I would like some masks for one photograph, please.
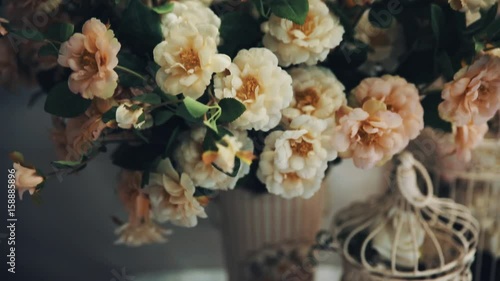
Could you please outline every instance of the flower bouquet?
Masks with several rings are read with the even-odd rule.
[[[351,158],[357,167],[365,169],[384,164],[407,147],[427,125],[452,133],[454,140],[452,150],[465,162],[487,132],[487,123],[499,110],[500,100],[500,19],[496,19],[498,5],[491,1],[386,0],[368,1],[275,0],[219,1],[108,0],[104,1],[20,0],[5,2],[0,23],[0,48],[6,52],[0,67],[5,86],[19,79],[38,83],[40,90],[32,98],[33,104],[46,93],[44,110],[53,116],[54,129],[51,134],[58,152],[58,161],[51,162],[55,172],[45,173],[29,164],[19,152],[12,153],[16,175],[15,184],[21,196],[26,190],[33,196],[41,196],[49,178],[78,172],[113,144],[112,162],[123,169],[118,185],[119,195],[129,214],[129,220],[118,227],[118,242],[133,245],[165,241],[168,232],[157,224],[166,222],[185,227],[195,227],[198,219],[207,217],[204,207],[219,193],[242,187],[256,193],[268,193],[287,198],[311,198],[320,188],[327,170],[338,157]]]

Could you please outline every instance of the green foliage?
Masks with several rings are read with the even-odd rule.
[[[101,118],[102,122],[106,123],[108,122],[116,119],[116,114],[117,106],[115,106],[103,114]]]
[[[81,161],[55,161],[51,162],[51,164],[54,168],[58,169],[62,169],[73,168],[77,167],[82,164]]]
[[[173,10],[174,6],[174,3],[170,2],[168,2],[164,4],[159,6],[153,7],[152,10],[157,13],[161,15],[164,14],[169,13]]]
[[[241,49],[248,49],[257,45],[262,36],[259,22],[250,15],[241,11],[237,11],[222,15],[221,22],[220,34],[223,40],[223,44],[219,48],[220,52],[228,55],[233,58]]]
[[[39,48],[38,55],[39,57],[50,56],[58,56],[59,52],[59,51],[54,45],[50,44],[46,44]]]
[[[443,101],[441,97],[441,91],[434,91],[429,93],[428,93],[422,101],[422,105],[425,111],[424,116],[424,124],[425,124],[434,128],[439,129],[445,132],[452,132],[451,123],[445,121],[440,118],[438,109],[438,105]]]
[[[82,98],[79,94],[75,94],[70,91],[68,87],[68,83],[66,81],[55,85],[50,91],[45,102],[44,108],[46,112],[59,117],[69,118],[76,117],[84,113],[91,104],[91,100]]]
[[[154,47],[162,41],[163,37],[160,25],[160,16],[155,12],[146,6],[139,0],[130,0],[127,7],[125,9],[119,16],[117,22],[112,25],[120,42],[124,45],[126,45],[133,49],[134,53],[142,55],[149,55],[153,53]]]
[[[308,0],[272,0],[268,2],[268,3],[271,10],[273,14],[279,17],[284,18],[290,20],[295,23],[300,25],[304,24],[306,18],[309,10],[309,5]]]
[[[187,111],[190,115],[191,117],[195,118],[199,118],[206,114],[210,108],[210,107],[189,97],[185,97],[183,101],[183,103]]]
[[[125,169],[139,171],[143,171],[150,168],[151,164],[157,157],[157,156],[162,154],[164,149],[162,145],[149,144],[135,145],[131,145],[124,143],[119,146],[113,153],[111,157],[112,158],[113,164]]]
[[[9,30],[10,33],[21,38],[33,41],[43,41],[45,40],[45,36],[40,32],[34,28],[25,28],[23,29],[13,29]]]
[[[154,93],[147,93],[142,95],[136,96],[133,98],[131,99],[134,101],[148,104],[152,105],[156,105],[161,103],[161,97],[158,95]]]
[[[45,32],[45,37],[49,40],[53,41],[62,42],[60,43],[67,41],[73,34],[75,29],[73,24],[65,23],[57,23],[50,25],[46,33]]]
[[[175,113],[169,110],[159,108],[161,109],[154,110],[152,114],[153,115],[154,125],[157,126],[161,125],[165,123],[171,119],[175,114]]]
[[[231,98],[223,98],[225,99],[221,99],[218,103],[222,110],[221,116],[218,118],[219,123],[228,123],[232,122],[242,115],[245,112],[246,108],[244,104],[235,99]]]
[[[251,0],[255,6],[255,7],[259,13],[262,17],[267,18],[270,16],[271,11],[269,6],[266,2],[265,0]]]
[[[120,52],[118,55],[119,65],[126,68],[131,70],[143,76],[146,76],[145,71],[147,64],[144,60],[130,53],[126,53]],[[119,84],[125,87],[140,87],[144,86],[145,82],[144,80],[130,73],[117,69],[119,76]]]

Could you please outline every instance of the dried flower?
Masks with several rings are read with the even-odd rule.
[[[37,172],[35,169],[29,168],[23,166],[19,163],[13,163],[13,167],[15,170],[15,185],[18,191],[20,199],[22,199],[24,192],[29,191],[30,195],[34,193],[36,189],[36,187],[44,181],[43,177],[37,174]]]
[[[457,157],[461,160],[467,162],[471,160],[472,154],[472,150],[475,148],[483,141],[484,137],[488,131],[488,125],[486,124],[476,125],[472,124],[472,125],[461,126],[457,127],[454,131],[455,138],[455,142]]]
[[[170,221],[172,224],[187,227],[193,227],[197,225],[197,217],[206,218],[207,216],[203,208],[194,196],[195,188],[193,182],[186,173],[179,174],[173,167],[168,157],[166,160],[161,161],[156,169],[155,173],[151,173],[148,190],[150,197],[154,218],[161,222]]]

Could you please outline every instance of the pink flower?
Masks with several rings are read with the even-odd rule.
[[[423,117],[424,111],[420,101],[418,89],[413,84],[409,83],[403,78],[396,76],[385,75],[379,78],[368,78],[363,80],[353,91],[355,97],[359,104],[363,104],[368,99],[372,98],[381,101],[387,105],[388,110],[398,114],[402,119],[402,125],[400,129],[400,133],[404,139],[406,144],[417,137],[424,128],[424,122]]]
[[[478,146],[483,140],[485,135],[488,131],[488,126],[485,122],[485,124],[476,125],[475,124],[457,127],[455,131],[455,139],[456,153],[458,158],[463,161],[467,162],[471,160],[472,150]]]
[[[82,29],[82,33],[75,33],[68,41],[63,43],[60,49],[60,53],[58,59],[58,63],[63,66],[71,68],[73,71],[69,79],[69,88],[74,93],[80,93],[84,98],[91,99],[95,97],[106,99],[111,97],[116,89],[118,76],[114,69],[118,64],[118,60],[117,55],[121,47],[120,43],[116,39],[112,30],[108,30],[106,26],[99,19],[92,18],[85,23]]]
[[[389,159],[395,154],[401,151],[406,145],[406,140],[401,131],[401,127],[403,123],[401,116],[396,113],[389,111],[384,103],[375,99],[370,99],[365,101],[362,108],[354,108],[356,109],[345,108],[342,110],[348,110],[347,114],[340,118],[336,133],[334,140],[334,147],[345,157],[352,157],[355,165],[360,168],[370,168],[377,164],[381,164]]]
[[[483,55],[471,65],[463,68],[455,74],[454,80],[446,84],[442,92],[442,97],[444,100],[439,106],[440,117],[459,126],[464,126],[470,124],[483,124],[493,117],[496,112],[500,107],[500,58],[490,55]]]

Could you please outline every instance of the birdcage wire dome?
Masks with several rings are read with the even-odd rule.
[[[356,203],[339,212],[333,222],[332,231],[344,261],[344,280],[368,281],[375,280],[430,280],[455,281],[470,280],[469,266],[473,261],[479,234],[479,224],[465,206],[457,204],[450,199],[436,198],[433,193],[433,184],[431,178],[422,164],[414,159],[411,153],[405,152],[398,157],[399,162],[395,170],[393,183],[386,194],[362,203]],[[423,179],[425,189],[419,188],[417,179]]]
[[[443,169],[439,162],[434,168],[432,172],[434,179],[435,186],[439,187],[436,193],[441,196],[448,197],[459,203],[463,204],[469,208],[475,218],[479,221],[481,230],[478,245],[478,253],[473,267],[474,275],[474,279],[479,281],[495,281],[500,280],[500,269],[498,266],[500,259],[500,203],[500,159],[500,138],[496,139],[487,139],[478,147],[473,151],[471,162],[465,166],[460,166],[453,169]],[[446,161],[454,161],[447,158]],[[492,260],[486,260],[487,257]]]

